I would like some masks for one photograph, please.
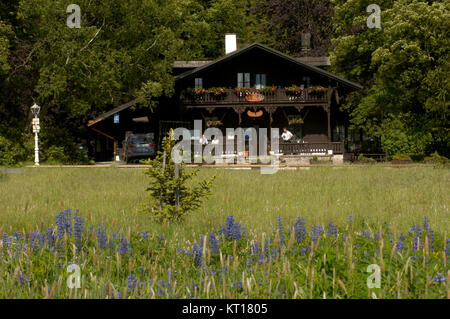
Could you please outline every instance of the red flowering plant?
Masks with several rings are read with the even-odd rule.
[[[257,92],[265,95],[269,95],[274,93],[276,91],[277,87],[275,86],[267,86],[259,89],[257,89]]]
[[[319,85],[320,86],[312,86],[308,88],[308,93],[310,94],[314,94],[319,95],[317,94],[323,93],[327,91],[327,88],[324,87]]]
[[[292,86],[288,87],[285,88],[286,94],[291,95],[300,95],[305,89],[301,87],[294,84]]]
[[[235,87],[235,91],[238,96],[243,97],[241,96],[246,96],[251,94],[253,90],[253,88],[247,87],[237,87],[236,89]]]
[[[217,127],[222,125],[223,123],[219,120],[210,120],[206,121],[206,126],[209,127]]]
[[[207,90],[210,95],[218,96],[222,96],[226,95],[226,87],[213,87]]]

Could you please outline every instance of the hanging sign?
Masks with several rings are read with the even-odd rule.
[[[248,116],[254,118],[261,117],[263,114],[263,110],[259,110],[258,112],[255,112],[248,110],[247,113]]]
[[[114,114],[114,124],[119,124],[119,113],[115,113],[117,114]]]
[[[253,93],[251,94],[250,94],[245,97],[246,101],[251,102],[260,102],[264,100],[265,98],[263,94]]]

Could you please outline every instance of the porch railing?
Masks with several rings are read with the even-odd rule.
[[[330,150],[334,154],[344,154],[344,142],[322,142],[320,143],[279,143],[279,150],[272,150],[275,154],[280,155],[300,155],[323,154],[328,154]],[[237,144],[235,140],[233,149],[228,149],[226,143],[221,144],[217,144],[215,149],[216,151],[211,154],[214,156],[237,156]],[[199,155],[204,154],[204,149],[207,145],[201,145],[201,147],[194,148],[194,144],[199,142],[193,142],[191,149],[194,155]],[[244,151],[248,156],[249,147],[248,143],[244,143]],[[257,150],[257,151],[259,155],[259,151]]]
[[[241,92],[237,92],[233,89],[227,89],[223,94],[217,95],[209,93],[204,93],[200,94],[194,93],[189,93],[185,90],[181,92],[180,99],[183,104],[188,105],[217,105],[240,104],[270,104],[281,103],[285,104],[312,103],[327,103],[327,91],[312,91],[305,89],[300,92],[290,92],[283,88],[278,88],[272,92],[257,93],[257,89],[250,93]]]

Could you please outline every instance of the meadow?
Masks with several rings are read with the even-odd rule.
[[[396,168],[370,165],[359,167],[314,167],[309,170],[285,170],[273,175],[260,175],[259,170],[201,169],[200,176],[217,176],[212,196],[207,199],[201,209],[181,222],[154,223],[148,215],[139,212],[146,197],[145,187],[149,183],[142,169],[97,168],[63,169],[23,169],[0,176],[0,298],[7,298],[338,298],[449,298],[449,268],[447,261],[450,251],[449,228],[449,198],[450,170],[430,167]],[[69,289],[66,284],[69,274],[66,267],[74,262],[81,268],[81,289]],[[367,267],[373,263],[381,268],[381,287],[368,289],[367,284]]]

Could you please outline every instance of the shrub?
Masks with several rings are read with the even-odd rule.
[[[366,157],[362,154],[360,154],[357,159],[358,161],[359,162],[372,163],[376,162],[376,160],[372,158]]]
[[[444,156],[439,155],[438,152],[434,152],[434,153],[424,159],[425,162],[429,162],[434,164],[438,166],[449,166],[450,164],[450,160]]]
[[[24,134],[15,140],[9,139],[0,135],[0,166],[12,166],[28,160],[31,160],[34,155],[34,146],[29,136]]]
[[[411,157],[409,155],[402,153],[398,153],[400,154],[396,154],[391,158],[394,160],[407,161],[411,161]]]
[[[194,184],[193,178],[198,174],[199,169],[193,170],[189,172],[185,170],[185,164],[179,164],[179,173],[177,178],[175,173],[176,165],[172,158],[172,151],[175,145],[176,141],[172,139],[173,131],[170,131],[168,136],[163,139],[163,149],[160,151],[155,159],[151,159],[141,162],[152,165],[144,173],[151,178],[148,189],[149,195],[148,202],[144,203],[144,212],[150,213],[159,222],[166,220],[180,220],[186,215],[194,211],[199,208],[204,198],[211,194],[211,190],[215,176],[210,179],[206,179]]]

